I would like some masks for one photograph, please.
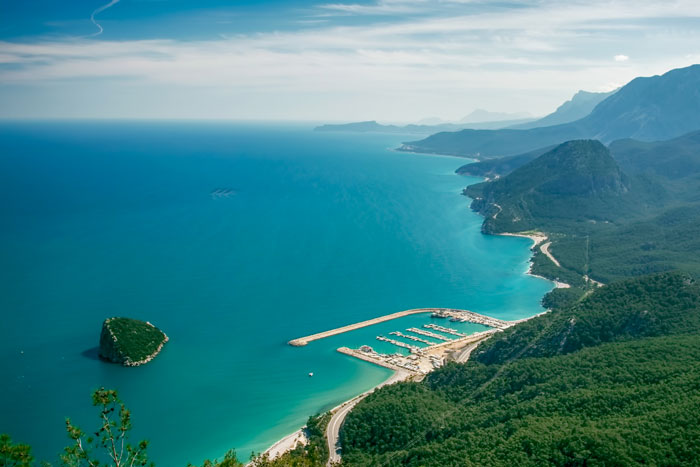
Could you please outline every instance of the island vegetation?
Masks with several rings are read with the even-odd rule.
[[[138,366],[149,362],[160,352],[165,343],[169,340],[166,334],[151,323],[129,318],[116,317],[106,319],[103,324],[100,339],[99,354],[103,359],[126,366]]]

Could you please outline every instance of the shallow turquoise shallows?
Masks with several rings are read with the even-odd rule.
[[[89,431],[97,427],[97,416],[90,403],[90,392],[101,386],[116,388],[133,413],[134,438],[149,438],[151,458],[160,466],[184,466],[235,448],[243,458],[302,426],[309,415],[326,410],[386,379],[389,371],[335,352],[336,347],[366,344],[391,352],[392,345],[376,341],[375,335],[431,321],[428,316],[415,316],[292,348],[287,340],[412,307],[460,307],[506,319],[523,318],[542,311],[539,302],[552,283],[526,275],[530,243],[527,239],[484,236],[480,232],[481,218],[468,209],[469,200],[460,195],[461,188],[478,180],[454,175],[463,159],[393,152],[401,136],[316,133],[306,126],[201,123],[73,122],[0,124],[0,313],[0,362],[4,381],[0,388],[0,431],[33,446],[38,458],[54,461],[65,444],[64,417],[69,416]],[[149,320],[169,334],[170,341],[154,361],[139,368],[125,368],[97,360],[96,352],[102,320],[113,315]],[[232,190],[228,195],[211,195],[216,190]]]

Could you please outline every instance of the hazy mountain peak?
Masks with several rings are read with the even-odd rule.
[[[515,120],[529,118],[533,116],[526,112],[507,113],[501,112],[493,112],[482,109],[476,109],[460,120],[460,123],[466,123],[485,122],[494,121]]]
[[[675,69],[660,76],[636,78],[599,103],[588,116],[569,123],[525,129],[520,127],[497,130],[463,131],[456,133],[438,133],[422,140],[405,143],[402,149],[409,151],[461,155],[483,159],[493,157],[519,154],[573,139],[598,139],[606,143],[623,138],[633,138],[645,141],[669,139],[700,128],[700,65],[693,65],[685,68]]]
[[[564,102],[552,113],[538,120],[510,127],[514,129],[527,129],[557,125],[576,121],[589,115],[598,104],[616,92],[617,90],[606,92],[593,92],[578,90],[571,99]]]

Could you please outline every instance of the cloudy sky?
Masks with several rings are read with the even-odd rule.
[[[580,89],[599,92],[613,89],[638,76],[648,76],[700,62],[700,0],[512,0],[500,1],[454,0],[301,1],[181,0],[0,0],[0,118],[155,118],[344,121],[375,119],[382,121],[416,121],[430,116],[457,120],[477,108],[506,112],[548,113]]]

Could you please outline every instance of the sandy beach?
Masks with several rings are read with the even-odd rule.
[[[264,452],[270,457],[268,458],[273,459],[293,449],[300,443],[305,446],[308,442],[308,439],[305,434],[304,427],[281,439]]]
[[[505,236],[520,237],[527,238],[531,239],[534,243],[532,247],[533,249],[541,243],[546,241],[548,238],[544,233],[538,232],[533,232],[531,233],[500,233],[495,235]]]
[[[304,431],[305,426],[286,436],[274,444],[264,452],[271,460],[295,448],[300,443],[306,446],[308,440]],[[360,401],[369,394],[381,387],[408,379],[412,375],[404,371],[395,371],[389,378],[370,389],[338,405],[329,411],[334,414],[342,408],[354,407]]]
[[[540,244],[540,251],[548,257],[556,266],[561,267],[559,261],[553,256],[549,250],[551,243],[547,241],[548,239],[547,235],[541,232],[533,232],[531,233],[500,233],[496,235],[505,236],[520,237],[527,238],[533,241],[533,245],[530,249],[534,251]],[[532,262],[531,260],[527,273],[529,275],[551,281],[555,284],[555,288],[571,288],[570,284],[544,277],[533,273],[532,270]]]

